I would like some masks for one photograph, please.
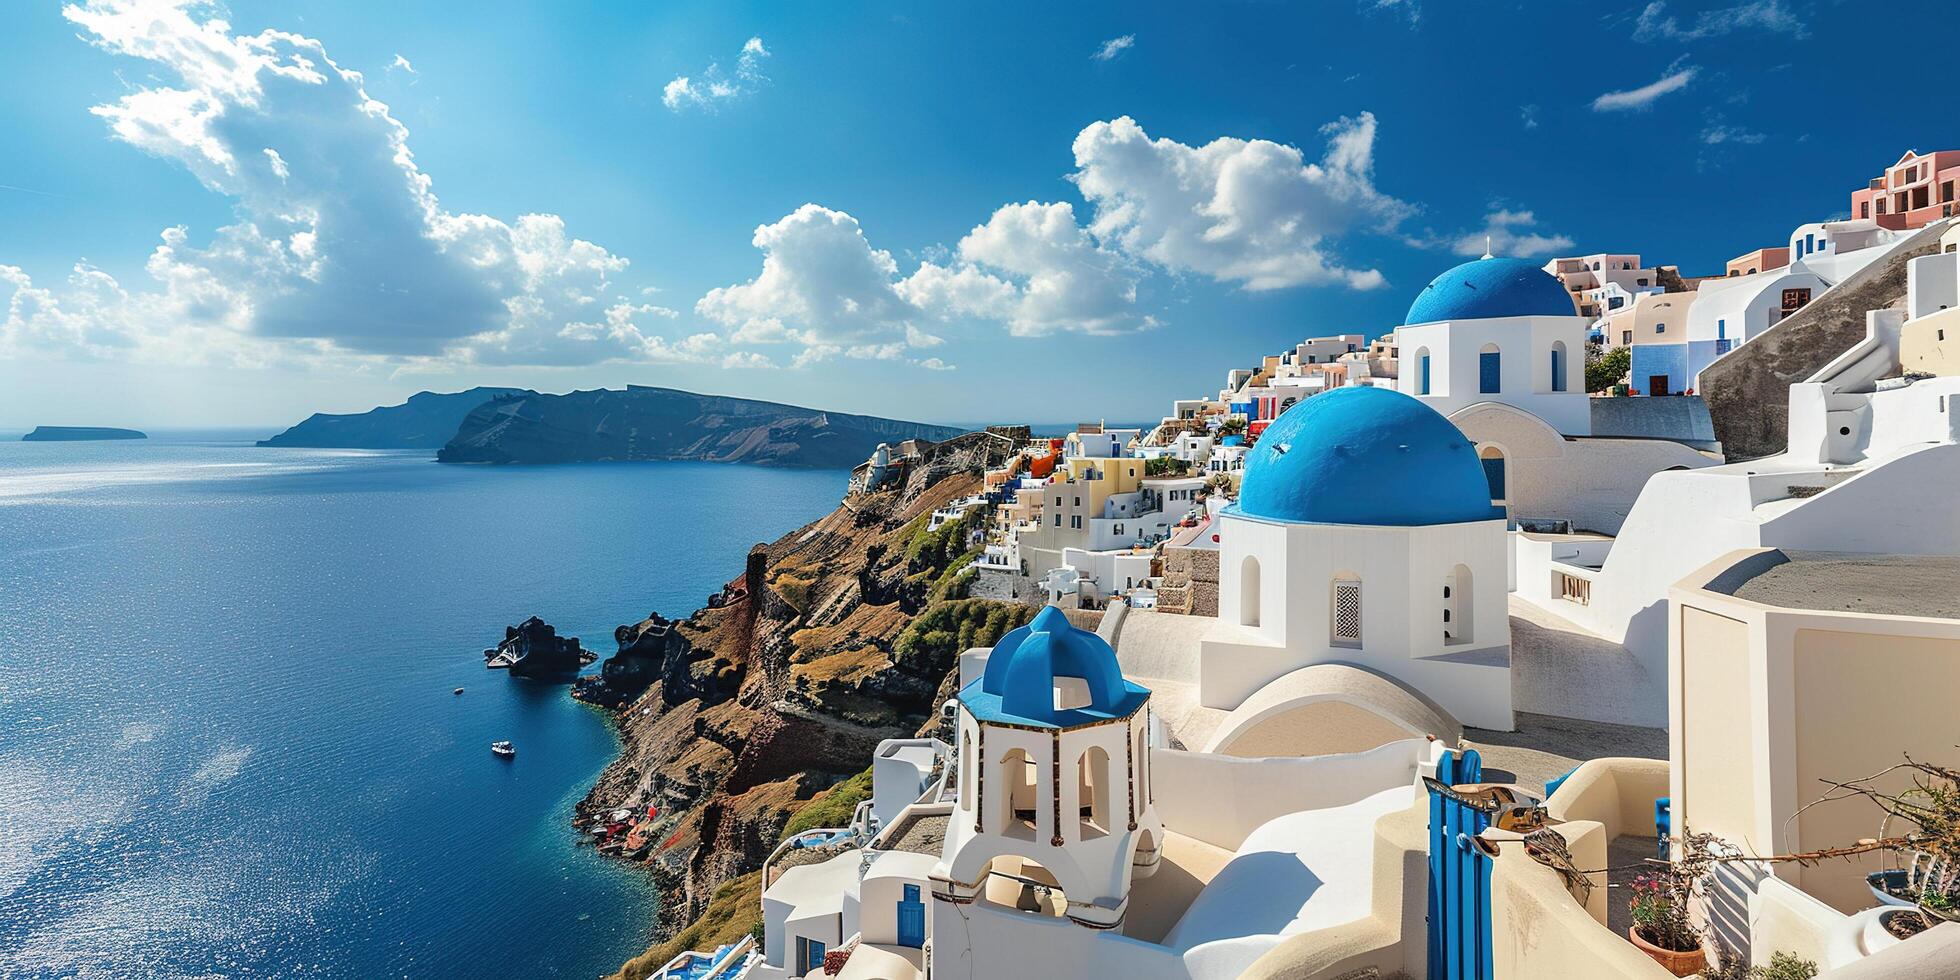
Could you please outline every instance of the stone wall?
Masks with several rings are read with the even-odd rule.
[[[1938,251],[1943,224],[1930,225],[1890,255],[1832,287],[1807,306],[1703,369],[1698,388],[1707,403],[1716,434],[1730,461],[1753,459],[1783,451],[1787,446],[1788,388],[1806,379],[1866,336],[1866,311],[1903,306],[1908,261]]]
[[[1163,550],[1163,583],[1158,592],[1157,611],[1169,613],[1209,617],[1217,616],[1218,600],[1218,551],[1214,549],[1167,547]]]

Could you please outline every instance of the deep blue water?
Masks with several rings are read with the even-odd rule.
[[[686,463],[490,469],[433,465],[425,454],[251,448],[242,434],[158,436],[144,442],[22,443],[0,434],[0,977],[596,977],[645,947],[658,897],[641,872],[576,846],[569,813],[617,748],[609,721],[568,698],[565,686],[518,681],[482,668],[481,651],[530,613],[610,654],[612,628],[653,610],[684,615],[740,570],[745,551],[831,509],[846,474]],[[493,739],[512,738],[519,756],[506,764],[487,752]]]

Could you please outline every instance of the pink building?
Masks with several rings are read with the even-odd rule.
[[[1895,230],[1915,229],[1956,213],[1956,184],[1960,184],[1960,149],[1925,154],[1909,151],[1882,174],[1852,194],[1851,208],[1854,218],[1874,220],[1881,227]]]

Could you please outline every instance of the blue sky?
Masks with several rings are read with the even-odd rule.
[[[1508,254],[1634,250],[1694,275],[1847,207],[1849,192],[1908,148],[1947,149],[1959,138],[1932,96],[1876,98],[1843,80],[1846,37],[1870,35],[1859,5],[1814,2],[1513,4],[1338,0],[1307,4],[613,4],[236,2],[223,6],[142,0],[10,4],[0,18],[0,313],[0,424],[268,425],[486,382],[562,390],[643,382],[946,422],[1154,417],[1171,398],[1215,389],[1226,370],[1312,334],[1389,330],[1420,285],[1494,234]],[[1943,91],[1937,31],[1888,35],[1882,87],[1904,93]],[[1890,4],[1891,23],[1939,20],[1939,4]]]

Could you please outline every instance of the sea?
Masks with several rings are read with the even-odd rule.
[[[648,945],[659,898],[643,871],[582,847],[569,822],[575,805],[618,750],[610,719],[571,700],[566,687],[485,670],[482,655],[510,625],[536,614],[603,655],[613,652],[612,629],[655,612],[685,616],[742,569],[745,552],[832,509],[848,474],[692,462],[489,468],[437,465],[429,452],[254,448],[265,432],[161,432],[142,442],[19,443],[19,432],[0,433],[0,978],[599,977]],[[506,762],[488,751],[496,739],[513,740],[518,755]]]

